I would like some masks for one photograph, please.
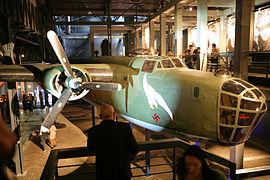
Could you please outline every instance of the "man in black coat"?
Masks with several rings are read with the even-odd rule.
[[[113,107],[109,105],[104,105],[101,109],[101,118],[103,121],[98,125],[89,129],[88,132],[88,138],[87,145],[89,152],[96,154],[96,180],[127,180],[131,179],[132,175],[130,167],[130,162],[135,156],[138,152],[138,146],[136,141],[132,133],[131,129],[127,123],[115,122],[115,113]]]

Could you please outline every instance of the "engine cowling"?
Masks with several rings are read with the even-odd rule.
[[[50,93],[56,97],[59,98],[64,90],[65,89],[71,87],[71,89],[74,85],[74,81],[70,79],[70,78],[66,76],[64,69],[62,66],[57,66],[44,71],[43,73],[40,80],[40,85]],[[79,82],[91,82],[91,78],[87,73],[80,69],[73,67],[72,70],[75,76],[76,81]],[[80,88],[80,87],[75,88],[77,89],[72,89],[73,91],[72,95],[70,96],[69,101],[72,101],[80,99],[84,97],[89,91],[90,90]]]

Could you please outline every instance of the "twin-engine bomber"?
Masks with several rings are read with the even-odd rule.
[[[238,78],[233,78],[227,70],[219,70],[215,73],[199,71],[187,68],[181,59],[174,57],[152,56],[142,55],[134,57],[106,57],[88,58],[88,64],[74,64],[70,65],[69,61],[56,35],[53,31],[48,31],[48,38],[52,45],[61,63],[52,65],[4,65],[0,66],[0,80],[13,82],[22,81],[37,81],[42,88],[58,98],[52,110],[43,122],[41,130],[44,131],[50,127],[68,100],[77,100],[81,98],[92,104],[97,105],[109,104],[113,106],[118,114],[127,120],[142,127],[158,132],[164,132],[169,133],[181,138],[185,137],[197,141],[214,141],[226,145],[232,145],[245,142],[267,110],[266,100],[264,95],[258,88],[247,82]]]

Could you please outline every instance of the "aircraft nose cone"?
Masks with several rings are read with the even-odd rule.
[[[234,144],[240,143],[246,141],[261,119],[267,110],[266,99],[262,92],[254,86],[240,79],[233,79],[224,82],[221,88],[221,91],[219,97],[219,105],[218,134],[218,138],[221,143]]]

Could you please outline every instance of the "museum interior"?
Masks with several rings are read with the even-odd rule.
[[[116,121],[128,123],[139,146],[139,152],[130,163],[133,179],[151,179],[155,180],[182,179],[178,175],[178,161],[188,147],[194,145],[199,146],[203,151],[211,168],[217,169],[229,179],[270,179],[270,75],[270,0],[76,0],[0,0],[0,101],[1,121],[17,139],[12,150],[12,156],[1,162],[0,166],[6,179],[30,180],[41,179],[96,179],[95,155],[87,150],[87,130],[101,123],[100,107],[105,104],[113,106],[116,113]],[[42,135],[54,125],[56,126],[56,146],[52,146],[51,139]],[[1,134],[0,139],[10,140]]]

